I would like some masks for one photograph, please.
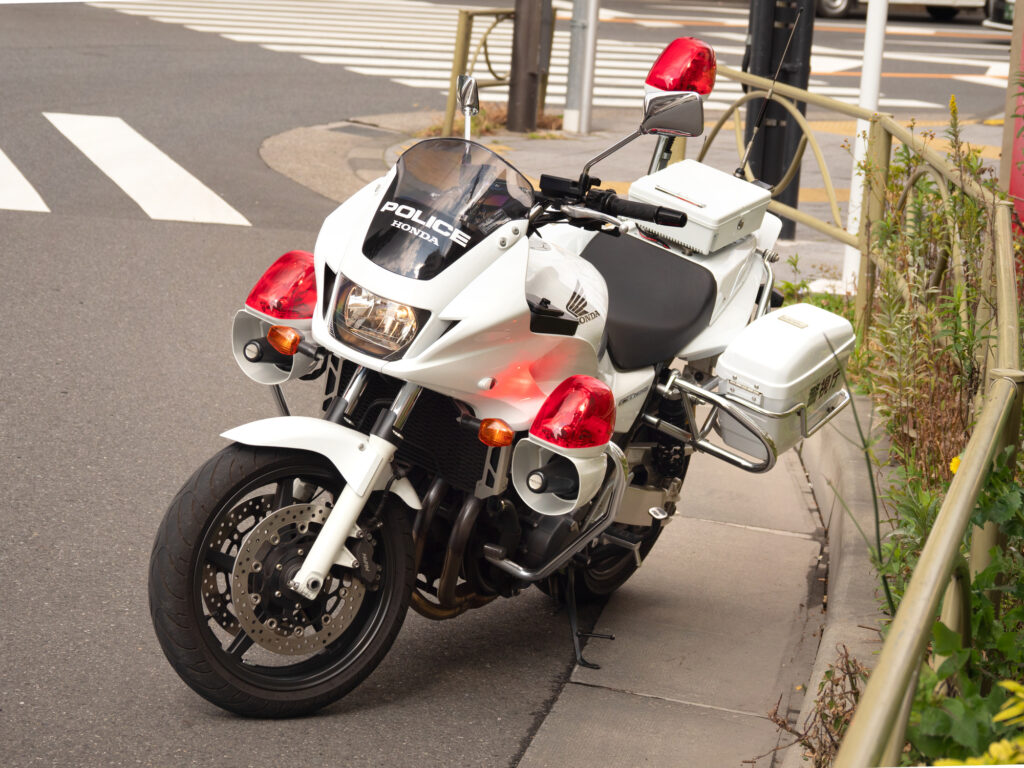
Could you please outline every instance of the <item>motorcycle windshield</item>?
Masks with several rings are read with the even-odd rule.
[[[454,138],[424,140],[405,152],[397,162],[395,179],[384,196],[371,222],[363,246],[364,255],[379,266],[405,277],[427,281],[439,274],[503,224],[526,217],[534,202],[534,190],[527,179],[498,155],[478,144]]]

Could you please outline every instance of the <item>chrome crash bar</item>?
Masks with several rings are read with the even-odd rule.
[[[623,452],[616,444],[609,442],[604,450],[610,464],[604,484],[592,503],[591,510],[583,524],[583,529],[573,541],[547,563],[536,569],[528,569],[507,558],[505,549],[499,545],[487,544],[483,547],[485,559],[498,568],[524,581],[533,582],[543,579],[555,572],[608,528],[614,520],[629,481],[628,465]]]
[[[683,394],[683,404],[689,424],[698,424],[693,401],[711,406],[712,410],[695,435],[651,414],[644,414],[645,422],[652,427],[699,451],[712,455],[742,469],[754,473],[767,472],[775,465],[778,453],[773,440],[747,415],[750,411],[766,418],[781,419],[795,414],[799,415],[801,436],[807,439],[835,417],[852,399],[847,389],[840,389],[824,402],[821,409],[826,415],[808,428],[807,405],[801,402],[784,412],[772,412],[743,400],[713,392],[683,379],[680,372],[673,370],[665,383],[657,387],[663,398]],[[713,444],[707,439],[723,411],[751,434],[763,446],[765,459],[753,460],[725,447]],[[708,385],[715,386],[717,378]]]

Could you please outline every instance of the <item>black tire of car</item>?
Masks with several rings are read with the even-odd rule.
[[[339,699],[363,681],[383,659],[400,630],[406,614],[414,579],[411,527],[402,504],[381,504],[379,518],[382,524],[375,534],[383,551],[380,593],[362,626],[354,625],[323,651],[331,666],[316,670],[315,655],[295,678],[266,676],[267,685],[261,685],[259,676],[246,673],[240,660],[234,666],[210,628],[210,617],[203,614],[203,599],[200,594],[197,564],[206,536],[219,515],[263,479],[293,475],[297,477],[337,475],[337,471],[323,456],[305,451],[259,448],[233,444],[218,453],[197,470],[174,498],[159,529],[151,556],[149,576],[150,611],[157,637],[169,662],[186,684],[215,705],[242,716],[266,718],[294,717],[311,713]],[[333,648],[344,640],[347,647]]]
[[[818,16],[826,18],[843,18],[847,17],[857,4],[856,0],[817,0],[816,7],[816,12]]]
[[[947,21],[951,20],[959,14],[959,8],[948,6],[939,6],[925,5],[926,12],[935,20],[940,21]]]

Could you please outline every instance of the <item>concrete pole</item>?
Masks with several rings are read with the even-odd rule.
[[[596,44],[600,5],[599,0],[574,0],[571,31],[569,66],[566,107],[563,118],[563,129],[571,133],[586,134],[590,132],[593,86],[596,61]]]
[[[864,53],[860,89],[859,107],[874,112],[878,110],[884,41],[889,0],[869,0],[867,12]],[[870,126],[868,121],[858,120],[854,144],[854,155],[851,178],[846,231],[856,236],[859,232],[861,217],[862,189],[864,177],[860,169],[867,155],[866,136]],[[853,284],[860,270],[861,253],[853,246],[846,246],[843,269],[840,280],[847,293],[853,293]]]
[[[1011,46],[1009,58],[1009,78],[1005,104],[1005,113],[999,181],[999,188],[1011,195],[1017,215],[1024,221],[1024,171],[1019,164],[1024,158],[1024,136],[1017,135],[1024,121],[1014,115],[1024,112],[1024,98],[1021,93],[1023,85],[1017,83],[1024,70],[1024,47],[1021,40],[1024,35],[1024,13],[1016,13],[1014,17]]]
[[[541,18],[541,0],[516,0],[515,5],[513,44],[509,90],[508,112],[506,126],[510,131],[521,132],[536,130],[540,74],[539,69]]]

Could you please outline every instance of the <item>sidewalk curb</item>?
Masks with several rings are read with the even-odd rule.
[[[389,169],[385,156],[388,148],[409,139],[439,119],[438,112],[413,112],[385,115],[360,116],[321,125],[296,128],[265,139],[258,150],[262,160],[271,168],[307,188],[338,203],[343,202],[368,183],[385,174]]]
[[[799,453],[806,470],[827,530],[829,560],[826,617],[805,698],[796,725],[801,730],[813,711],[819,686],[829,665],[835,661],[838,644],[845,644],[852,656],[869,668],[873,667],[882,645],[880,636],[872,627],[878,626],[880,618],[879,581],[870,560],[868,546],[857,527],[870,537],[874,529],[874,508],[863,451],[860,446],[852,411],[847,410],[830,425],[805,441]],[[871,424],[871,399],[856,395],[853,402],[863,426]],[[781,768],[800,768],[807,764],[798,745],[785,753]]]

